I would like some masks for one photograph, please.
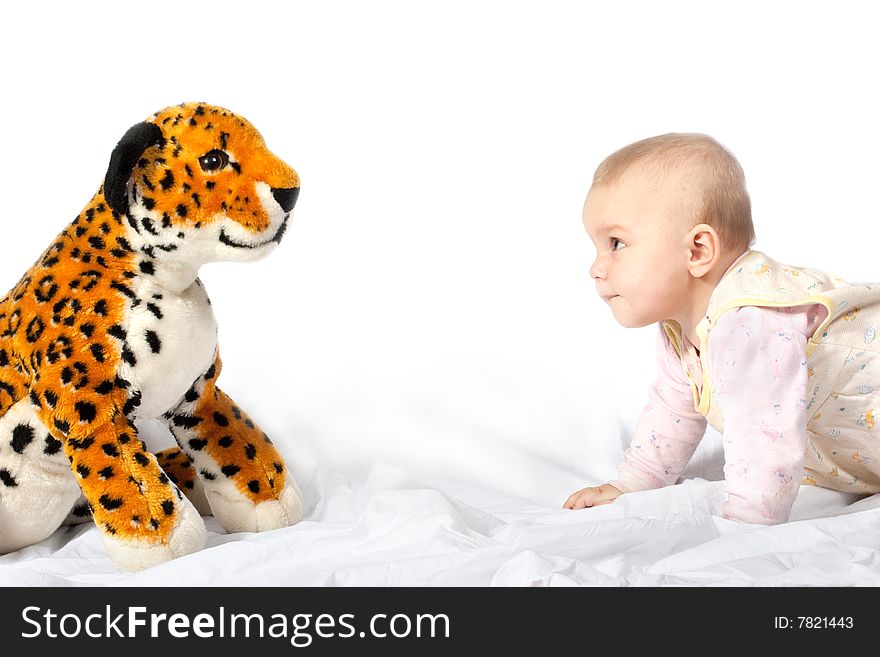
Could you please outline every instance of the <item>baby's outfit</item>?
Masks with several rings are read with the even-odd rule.
[[[774,524],[786,521],[801,483],[861,494],[880,493],[880,415],[873,417],[880,409],[880,283],[851,284],[821,271],[785,266],[756,251],[748,251],[729,268],[711,296],[706,315],[696,328],[699,351],[686,339],[676,321],[661,322],[657,348],[659,372],[614,485],[626,493],[673,484],[678,480],[709,424],[723,434],[726,488],[725,517],[745,522]]]

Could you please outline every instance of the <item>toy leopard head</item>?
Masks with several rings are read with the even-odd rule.
[[[223,108],[200,103],[186,103],[156,112],[148,121],[134,125],[126,133],[113,151],[103,187],[103,194],[110,208],[125,218],[134,232],[133,246],[168,264],[191,271],[206,262],[222,260],[247,261],[266,255],[281,241],[298,195],[300,182],[297,172],[269,151],[261,135],[247,120]]]

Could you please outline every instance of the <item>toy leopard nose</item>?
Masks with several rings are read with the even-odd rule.
[[[290,212],[293,208],[297,200],[299,192],[299,187],[294,187],[292,188],[275,188],[271,189],[272,195],[279,204],[284,212]]]

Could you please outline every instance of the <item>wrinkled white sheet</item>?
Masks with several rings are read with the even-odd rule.
[[[106,555],[97,530],[91,524],[62,529],[40,544],[0,557],[0,586],[73,586],[80,585],[145,586],[500,586],[819,585],[880,586],[880,495],[855,501],[853,496],[804,486],[789,523],[773,527],[740,525],[718,517],[723,497],[723,482],[695,479],[658,491],[627,495],[610,505],[574,512],[446,480],[421,481],[405,470],[379,462],[361,477],[348,478],[318,466],[302,478],[308,515],[299,525],[267,533],[226,535],[213,518],[208,518],[209,545],[202,551],[135,574],[118,573]]]

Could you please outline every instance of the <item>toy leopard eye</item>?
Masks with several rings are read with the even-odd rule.
[[[225,167],[229,162],[229,158],[228,154],[221,150],[213,149],[199,158],[199,166],[205,171],[209,172],[218,171]]]

